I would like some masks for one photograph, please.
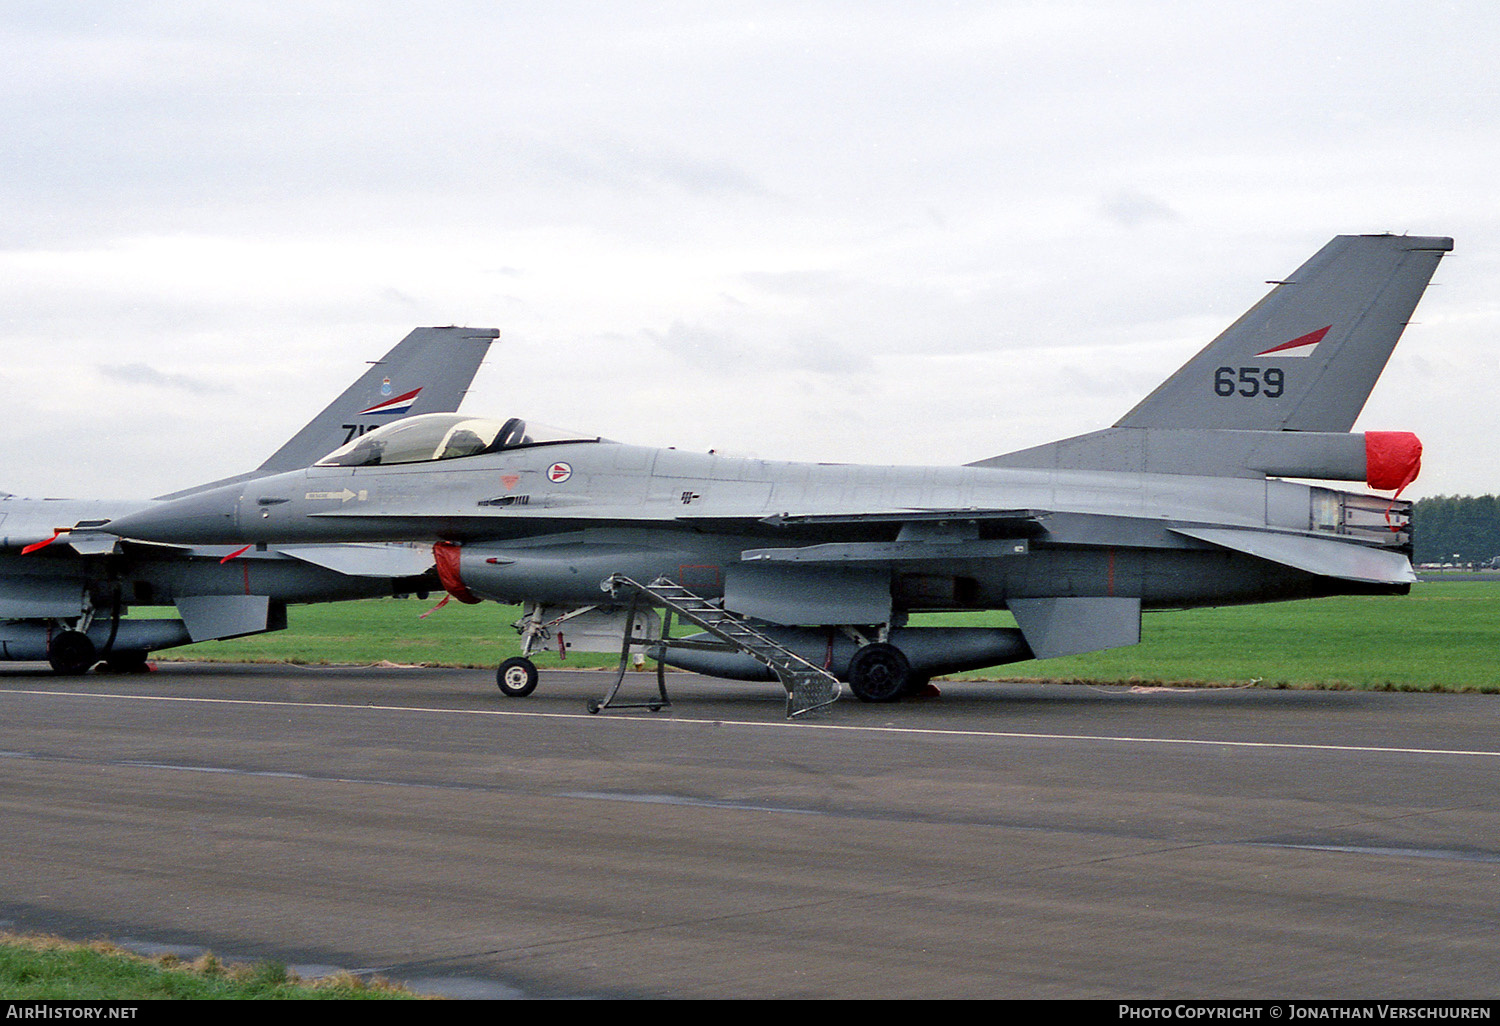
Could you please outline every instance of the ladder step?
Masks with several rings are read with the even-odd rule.
[[[791,717],[822,708],[837,700],[842,690],[842,684],[827,671],[809,662],[753,627],[741,617],[662,576],[646,586],[616,573],[604,582],[604,590],[616,595],[621,590],[633,591],[674,612],[680,617],[699,626],[734,648],[744,652],[769,667],[787,690],[787,715]]]

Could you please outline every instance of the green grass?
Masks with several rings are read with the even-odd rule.
[[[160,653],[166,659],[232,661],[280,661],[314,664],[368,664],[381,662],[468,667],[491,667],[520,652],[520,637],[511,625],[521,616],[520,607],[485,603],[470,606],[453,601],[422,619],[439,601],[411,599],[380,599],[289,607],[289,630],[225,641],[207,642]],[[539,667],[613,666],[619,655],[570,653],[564,663],[554,651],[534,656]]]
[[[1347,597],[1214,609],[1146,612],[1141,645],[1067,658],[1016,664],[999,669],[1008,679],[1201,684],[1258,683],[1262,686],[1500,692],[1500,674],[1495,657],[1500,647],[1500,584],[1478,582],[1418,584],[1407,597]],[[976,676],[994,676],[997,671],[979,671]]]
[[[1259,682],[1261,686],[1500,691],[1495,655],[1500,646],[1500,584],[1481,582],[1419,583],[1407,597],[1349,597],[1217,609],[1147,612],[1141,645],[1070,658],[1021,663],[959,676],[999,679],[1198,684]],[[519,638],[509,625],[519,617],[518,607],[449,605],[420,620],[434,601],[387,599],[291,608],[289,631],[170,650],[167,659],[363,664],[375,662],[490,667],[519,651]],[[1007,626],[1014,623],[1004,612],[914,616],[913,625]],[[540,668],[614,665],[617,655],[570,653],[565,663],[552,652],[536,658]]]
[[[311,983],[301,981],[281,963],[271,962],[251,966],[226,965],[210,954],[187,964],[170,955],[152,958],[131,954],[106,942],[80,944],[49,937],[0,933],[0,992],[8,1000],[80,1000],[221,999],[412,999],[418,995],[380,979],[367,980],[343,973]]]

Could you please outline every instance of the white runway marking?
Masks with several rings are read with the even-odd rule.
[[[1500,854],[1480,851],[1463,851],[1448,849],[1434,849],[1303,843],[1247,842],[1263,847],[1351,854],[1424,858],[1454,861],[1500,863]]]
[[[251,707],[348,711],[356,710],[453,716],[514,717],[584,721],[604,725],[742,727],[758,729],[879,733],[934,738],[981,738],[1234,748],[1247,749],[1346,752],[1457,757],[1500,758],[1500,751],[1253,741],[1194,738],[1161,738],[1115,735],[1103,735],[818,723],[807,721],[757,721],[646,716],[618,716],[590,714],[381,705],[356,703],[326,703],[169,696],[146,696],[105,693],[17,689],[0,689],[0,696],[21,695],[123,701],[247,706]]]

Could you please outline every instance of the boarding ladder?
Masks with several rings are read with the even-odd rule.
[[[611,705],[624,677],[629,649],[636,646],[714,647],[742,651],[769,668],[787,691],[787,717],[794,717],[833,704],[841,694],[842,686],[836,677],[799,656],[751,625],[746,619],[662,576],[646,585],[616,573],[600,585],[615,598],[631,597],[619,674],[605,699],[588,703],[592,713]],[[635,610],[642,600],[666,609],[660,641],[639,640],[631,637]],[[718,638],[718,644],[669,638],[671,613]],[[643,704],[656,709],[668,703],[659,659],[658,684],[661,699]]]

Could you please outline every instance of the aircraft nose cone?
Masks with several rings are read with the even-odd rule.
[[[238,507],[242,489],[237,485],[207,491],[177,499],[157,502],[143,510],[115,519],[103,526],[102,530],[130,539],[180,544],[228,544],[239,540]]]

